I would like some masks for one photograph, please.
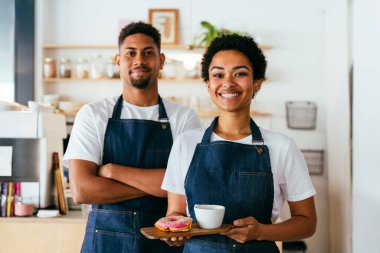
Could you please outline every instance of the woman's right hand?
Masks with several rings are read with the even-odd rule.
[[[176,237],[166,238],[160,239],[162,240],[168,244],[170,246],[175,246],[179,247],[184,245],[191,237],[192,236],[188,236],[184,237],[180,236],[181,237]]]

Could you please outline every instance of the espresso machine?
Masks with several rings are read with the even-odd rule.
[[[63,154],[63,140],[67,137],[65,117],[63,115],[44,112],[14,111],[0,111],[0,150],[11,151],[11,164],[8,170],[0,171],[0,182],[21,182],[21,196],[30,200],[36,208],[45,208],[54,205],[55,196],[56,191],[52,166],[52,158],[53,152],[57,152],[61,161]]]

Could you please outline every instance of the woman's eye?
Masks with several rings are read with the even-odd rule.
[[[238,77],[246,76],[248,74],[244,72],[239,72],[234,75]]]
[[[223,76],[223,74],[219,73],[214,73],[212,76],[216,78],[222,78]]]

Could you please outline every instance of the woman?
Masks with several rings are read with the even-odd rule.
[[[193,208],[195,204],[216,204],[226,206],[226,211],[223,223],[232,223],[235,227],[223,235],[202,236],[190,238],[173,238],[165,241],[170,245],[181,245],[186,241],[184,252],[251,252],[270,253],[279,252],[274,242],[301,239],[313,235],[316,228],[316,215],[313,196],[315,191],[310,179],[304,158],[292,139],[283,135],[259,128],[250,117],[250,107],[252,99],[259,90],[265,77],[266,61],[262,52],[251,37],[236,35],[226,35],[213,40],[202,59],[202,76],[206,83],[211,98],[219,110],[219,115],[207,129],[192,130],[179,136],[173,144],[162,188],[168,191],[169,202],[167,216],[188,214],[196,221]],[[272,224],[278,217],[286,198],[291,212],[291,218],[281,223]]]

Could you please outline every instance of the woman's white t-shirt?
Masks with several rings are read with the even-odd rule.
[[[272,213],[272,222],[276,221],[283,206],[285,200],[290,201],[299,201],[310,197],[316,194],[316,192],[311,181],[306,163],[302,154],[292,138],[267,130],[260,128],[263,139],[269,150],[271,166],[274,183],[274,199]],[[185,195],[184,181],[194,154],[197,144],[201,142],[203,136],[206,129],[198,128],[187,132],[178,136],[173,145],[170,155],[167,168],[163,182],[162,189],[178,194]],[[247,137],[233,142],[252,145],[252,136]],[[211,137],[211,141],[225,140],[213,133]]]
[[[69,159],[80,159],[94,162],[98,165],[102,164],[104,140],[108,119],[112,117],[114,107],[119,96],[108,98],[97,102],[84,105],[77,114],[72,130],[68,146],[63,159],[63,165],[67,167]],[[163,103],[168,117],[172,133],[173,140],[180,134],[186,131],[200,127],[200,121],[195,111],[189,108],[163,99]],[[121,119],[141,119],[158,121],[158,104],[153,106],[144,107],[136,106],[123,100],[123,106],[121,115]]]

